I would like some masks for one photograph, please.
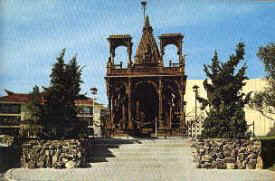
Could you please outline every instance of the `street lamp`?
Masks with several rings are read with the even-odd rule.
[[[192,88],[194,93],[195,93],[195,122],[197,122],[197,102],[198,92],[199,86],[198,85],[194,85]],[[197,130],[198,129],[195,129],[195,133]],[[190,126],[193,127],[193,126],[194,125]],[[197,133],[196,134],[197,136]]]
[[[93,87],[95,88],[91,88],[90,90],[92,95],[93,104],[92,113],[92,123],[94,123],[94,114],[95,110],[94,112],[95,108],[95,101],[97,93],[97,88]]]

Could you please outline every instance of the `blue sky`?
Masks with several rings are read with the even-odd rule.
[[[33,85],[48,86],[49,82],[49,75],[56,58],[64,47],[67,51],[65,58],[68,62],[72,56],[76,54],[79,64],[84,66],[82,78],[83,78],[82,92],[90,95],[89,88],[96,86],[99,90],[99,102],[107,103],[104,78],[106,61],[109,55],[109,46],[106,38],[111,34],[130,34],[133,38],[133,57],[141,36],[143,21],[143,13],[139,0],[28,0],[0,0],[0,95],[4,95],[4,88],[17,92],[31,92]],[[164,0],[149,0],[147,11],[156,37],[163,33],[174,33],[179,32],[184,34],[184,52],[187,56],[186,73],[189,79],[204,79],[203,64],[209,64],[215,48],[218,52],[221,60],[226,60],[234,51],[236,43],[242,40],[246,45],[246,52],[245,61],[248,65],[247,75],[251,78],[264,77],[264,67],[256,56],[258,48],[268,43],[275,42],[275,2],[264,0],[177,0],[170,1]],[[167,46],[165,58],[167,63],[169,59],[175,59],[176,48],[172,46]],[[117,62],[121,61],[126,62],[126,48],[118,48],[116,52]]]

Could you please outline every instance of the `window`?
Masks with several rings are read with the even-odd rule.
[[[20,121],[20,116],[0,116],[0,125],[18,125]]]
[[[0,113],[9,114],[20,114],[21,110],[20,109],[21,105],[19,104],[0,104]]]
[[[78,109],[78,113],[83,114],[88,114],[92,113],[92,107],[88,106],[79,106]]]

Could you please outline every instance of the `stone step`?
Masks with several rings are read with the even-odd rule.
[[[90,156],[91,158],[96,157],[122,157],[120,158],[127,157],[146,157],[147,159],[147,155],[151,155],[155,156],[156,157],[162,156],[169,157],[173,157],[175,155],[179,155],[183,157],[186,155],[182,152],[178,152],[164,153],[165,152],[161,153],[144,152],[138,153],[133,153],[121,152],[117,152],[115,153],[108,153],[92,154]],[[149,156],[151,157],[153,156],[151,156]]]
[[[143,162],[145,163],[150,162],[148,163],[156,161],[157,162],[161,161],[165,161],[166,164],[170,163],[170,162],[175,164],[175,162],[184,162],[186,159],[186,157],[182,157],[180,158],[173,156],[168,157],[164,158],[153,157],[149,156],[145,157],[128,156],[126,157],[94,157],[89,159],[89,160],[91,163],[98,162],[112,162],[119,163],[126,162],[124,163],[133,162]]]

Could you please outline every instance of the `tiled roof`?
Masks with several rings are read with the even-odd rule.
[[[0,97],[0,102],[8,102],[21,103],[25,103],[29,101],[30,99],[30,95],[24,94],[26,95],[20,94],[16,94],[14,95],[9,95]]]
[[[5,96],[1,96],[0,98],[0,102],[4,102],[21,103],[27,103],[31,98],[31,94],[17,93],[16,93],[6,90],[7,95]],[[91,98],[82,96],[80,99],[75,100],[75,104],[92,104],[93,102],[93,100]],[[41,93],[41,95],[42,97],[44,93]]]
[[[77,104],[92,104],[93,103],[92,99],[88,98],[86,99],[78,99],[74,101],[76,105]]]

